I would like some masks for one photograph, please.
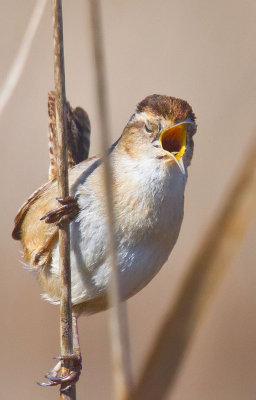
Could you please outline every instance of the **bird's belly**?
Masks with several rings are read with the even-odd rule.
[[[129,298],[147,285],[160,269],[167,259],[177,239],[179,233],[180,223],[176,230],[172,230],[164,239],[155,235],[150,239],[136,243],[130,244],[123,238],[120,240],[117,253],[120,289],[122,300]],[[72,304],[75,305],[87,302],[89,307],[86,307],[86,312],[90,312],[90,309],[94,302],[97,303],[99,298],[106,296],[110,277],[111,267],[109,258],[99,257],[98,266],[95,262],[93,268],[89,263],[88,255],[82,246],[82,242],[77,244],[76,248],[71,250],[72,297]],[[59,275],[58,266],[58,249],[56,248],[54,252],[51,272],[56,275]],[[45,297],[52,302],[58,302],[58,299],[53,299],[48,296]]]
[[[147,244],[141,243],[129,249],[129,257],[127,260],[127,251],[122,251],[119,255],[121,261],[119,264],[120,278],[120,286],[122,298],[123,300],[130,297],[139,291],[149,283],[167,260],[170,253],[176,241],[178,234],[174,237],[171,237],[168,244],[160,244],[157,241],[153,240]]]
[[[171,190],[164,196],[164,200],[156,198],[149,208],[145,200],[140,206],[129,208],[130,204],[126,204],[125,212],[119,216],[116,233],[118,272],[122,299],[126,299],[139,291],[155,276],[167,259],[178,237],[183,216],[184,186],[184,178],[177,186],[179,190],[173,194]],[[98,211],[102,208],[93,199],[89,200],[88,194],[80,198],[81,211],[77,220],[71,223],[71,259],[72,301],[73,305],[96,302],[100,298],[106,296],[111,273],[111,265],[107,248],[107,229],[104,223],[105,217]],[[51,273],[59,277],[58,256],[58,246],[52,251]],[[57,302],[59,299],[53,299],[48,296],[48,300]],[[86,203],[82,204],[83,198]]]

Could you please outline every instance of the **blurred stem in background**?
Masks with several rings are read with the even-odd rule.
[[[195,331],[199,326],[202,317],[220,284],[227,269],[236,254],[247,231],[256,214],[256,139],[254,139],[238,175],[233,187],[203,241],[192,259],[186,276],[181,286],[175,304],[171,304],[145,363],[141,376],[129,399],[136,400],[160,400],[165,398],[167,391],[173,388],[177,374],[186,353],[188,347],[193,339]]]
[[[37,0],[36,2],[26,29],[16,56],[11,68],[3,85],[0,92],[0,117],[7,104],[10,99],[17,84],[21,76],[26,62],[31,48],[32,43],[39,25],[47,2],[47,0]]]
[[[103,156],[104,166],[104,176],[108,237],[109,258],[110,258],[112,270],[111,283],[109,288],[110,314],[110,323],[113,365],[114,383],[114,399],[119,400],[124,398],[130,393],[132,382],[129,337],[128,328],[126,302],[121,302],[116,253],[115,224],[115,218],[113,206],[113,191],[112,170],[108,154],[108,150],[111,144],[110,137],[110,130],[107,93],[106,73],[103,42],[102,26],[100,4],[100,0],[89,0],[94,55],[98,106],[98,112],[100,124],[101,146],[101,152]]]

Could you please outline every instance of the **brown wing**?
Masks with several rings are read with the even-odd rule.
[[[47,264],[50,256],[50,250],[55,240],[57,239],[58,231],[56,225],[49,225],[40,220],[41,217],[46,214],[49,210],[57,207],[58,203],[56,199],[57,195],[57,186],[55,181],[47,183],[34,192],[19,211],[15,219],[15,226],[11,236],[17,240],[21,240],[24,253],[24,260],[32,266]]]
[[[16,240],[21,240],[21,227],[23,220],[26,215],[28,210],[29,210],[30,206],[32,206],[38,198],[40,198],[45,191],[47,191],[49,186],[51,186],[51,182],[47,182],[47,183],[43,185],[34,192],[32,194],[28,199],[20,208],[14,220],[14,228],[12,232],[12,238]]]
[[[67,150],[68,154],[68,167],[70,168],[88,158],[90,143],[90,131],[91,131],[89,118],[87,113],[80,107],[73,109],[68,102],[66,102],[67,120],[68,148]],[[56,125],[55,100],[55,94],[53,91],[48,94],[48,112],[50,121],[49,124],[49,148],[50,156],[49,179],[51,180],[56,178],[57,171],[56,162],[56,146],[57,148]]]
[[[48,224],[39,219],[47,213],[47,212],[60,206],[56,198],[58,195],[57,181],[55,180],[47,183],[34,192],[24,204],[19,211],[15,219],[15,226],[11,236],[17,240],[21,240],[25,261],[32,266],[41,266],[46,265],[50,262],[52,248],[58,238],[58,229],[55,224]],[[69,171],[69,183],[71,194],[75,195],[78,185],[87,178],[98,164],[98,157],[93,157],[77,165]]]

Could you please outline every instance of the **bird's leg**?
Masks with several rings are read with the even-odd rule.
[[[69,355],[54,357],[59,361],[53,369],[47,373],[46,373],[45,377],[50,381],[46,382],[37,382],[41,386],[51,386],[62,385],[60,391],[63,392],[69,389],[72,384],[76,383],[79,379],[82,367],[82,361],[79,340],[77,320],[77,316],[73,314],[72,317],[73,342],[74,354]],[[69,372],[63,376],[61,375],[63,368],[63,361],[65,361],[68,360],[72,362],[72,367],[68,369],[66,367],[64,368]],[[63,388],[63,383],[65,385]]]
[[[76,356],[76,357],[80,359],[80,364],[81,362],[81,354],[79,337],[78,328],[77,317],[78,316],[73,313],[72,316],[72,321],[73,339],[73,345],[74,353]],[[81,370],[82,368],[82,363],[81,365]]]
[[[63,224],[67,222],[69,222],[75,218],[79,211],[79,207],[77,203],[77,199],[75,197],[67,196],[69,197],[61,198],[57,198],[58,202],[62,205],[50,211],[39,220],[43,220],[47,223],[56,223],[57,226],[61,226]]]

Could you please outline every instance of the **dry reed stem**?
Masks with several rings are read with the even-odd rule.
[[[44,11],[47,0],[37,0],[25,32],[23,38],[16,56],[12,66],[4,83],[0,92],[0,117],[8,102],[11,97],[16,86],[22,74],[26,61],[28,57],[31,46]]]
[[[54,73],[56,100],[56,112],[57,150],[57,169],[58,191],[59,197],[67,197],[69,194],[68,179],[67,153],[67,126],[65,104],[66,104],[65,85],[64,57],[63,40],[62,0],[52,0],[53,18],[54,57]],[[60,308],[60,343],[61,355],[71,355],[73,351],[72,320],[71,297],[71,281],[70,258],[70,233],[69,224],[67,223],[59,228],[59,256],[60,278],[61,289]],[[70,389],[60,395],[61,400],[75,400],[76,396],[75,385],[72,385]],[[70,366],[64,362],[64,366]],[[62,387],[64,389],[65,383]]]
[[[241,171],[218,216],[213,223],[192,260],[185,278],[180,289],[174,305],[170,306],[160,330],[155,340],[145,364],[139,381],[130,397],[133,400],[143,399],[152,400],[160,400],[165,398],[168,390],[173,388],[176,376],[188,346],[193,338],[195,330],[198,326],[203,314],[206,310],[223,277],[223,273],[226,271],[238,249],[245,234],[256,212],[256,139],[250,150],[247,154],[244,164],[240,170]]]
[[[120,293],[116,253],[116,243],[114,230],[115,224],[115,219],[113,205],[113,190],[112,169],[108,155],[108,150],[110,146],[109,117],[107,102],[107,94],[105,74],[105,65],[103,45],[102,27],[100,9],[100,2],[97,0],[89,0],[94,54],[98,104],[100,125],[101,141],[101,150],[104,157],[104,178],[106,202],[109,255],[112,269],[111,284],[109,290],[109,299],[111,307],[110,314],[111,341],[112,347],[114,382],[114,395],[116,400],[120,400],[127,396],[130,390],[132,383],[131,367],[129,347],[128,327],[127,318],[126,303],[120,303]]]

